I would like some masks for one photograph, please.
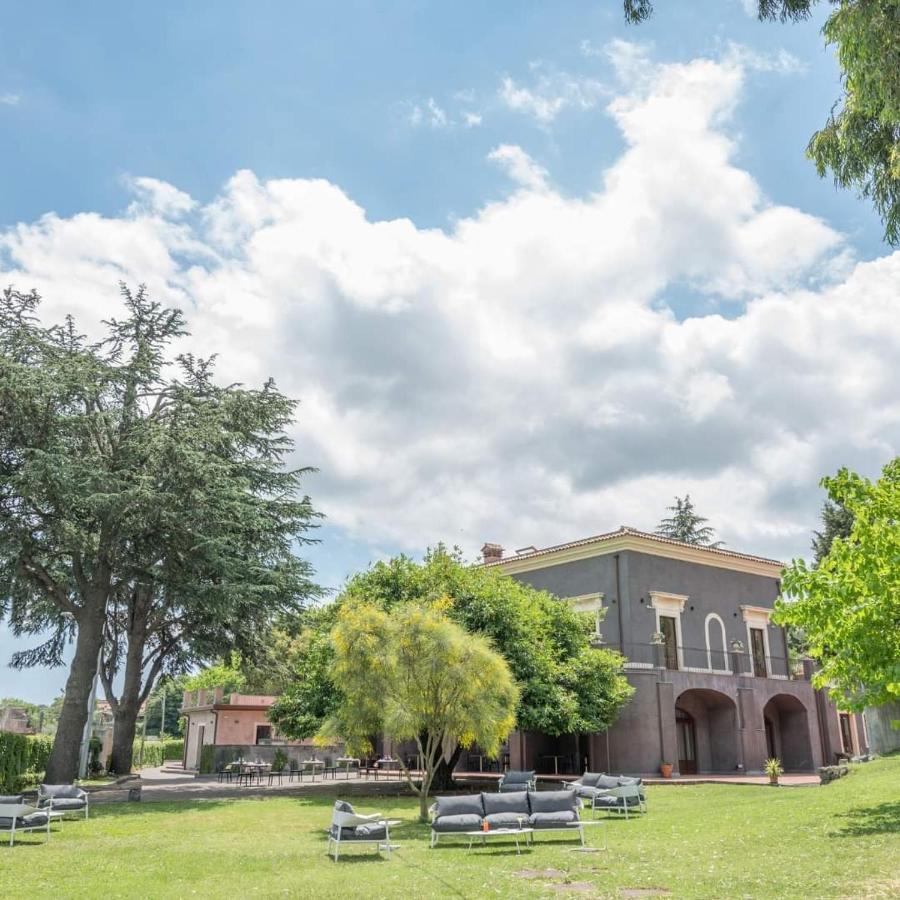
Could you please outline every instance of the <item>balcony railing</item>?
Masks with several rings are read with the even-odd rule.
[[[675,645],[654,644],[648,642],[627,644],[620,648],[610,644],[611,649],[619,649],[628,660],[627,667],[634,669],[664,669],[711,674],[753,676],[789,680],[808,680],[801,662],[781,656],[769,655],[755,658],[745,650],[739,651]]]

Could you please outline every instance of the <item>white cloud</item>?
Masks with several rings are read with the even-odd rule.
[[[574,75],[549,68],[540,62],[531,65],[533,76],[532,84],[524,85],[507,76],[503,78],[498,94],[501,102],[511,110],[531,116],[543,127],[553,122],[562,111],[568,108],[593,109],[609,92],[602,83],[592,78]]]
[[[445,110],[437,103],[433,97],[429,97],[423,105],[417,104],[410,104],[408,108],[407,122],[414,127],[426,125],[433,129],[440,130],[446,129],[453,124]]]
[[[519,146],[505,144],[497,147],[488,154],[488,159],[501,165],[513,181],[525,188],[535,191],[542,191],[546,186],[548,171],[538,164]]]
[[[260,180],[251,172],[238,172],[211,203],[192,209],[179,191],[141,182],[151,201],[134,204],[120,217],[49,215],[0,235],[1,282],[40,289],[51,319],[73,311],[87,327],[116,310],[116,280],[146,281],[158,298],[186,308],[195,351],[220,353],[222,377],[257,383],[270,374],[302,403],[296,428],[299,461],[321,468],[308,487],[333,524],[381,549],[395,543],[413,550],[443,538],[474,552],[486,538],[512,547],[564,540],[628,523],[652,528],[675,493],[688,491],[731,546],[780,556],[805,552],[820,502],[817,479],[843,463],[871,472],[900,446],[900,320],[897,315],[900,253],[857,265],[843,237],[821,219],[770,201],[750,175],[736,166],[729,117],[742,92],[748,64],[733,58],[650,66],[646,79],[621,90],[606,108],[624,136],[625,148],[595,193],[569,198],[550,187],[547,173],[519,147],[503,144],[490,154],[517,182],[516,190],[444,230],[421,228],[407,219],[374,220],[336,185],[313,179]],[[665,301],[687,289],[706,296],[712,312],[678,320]],[[635,65],[642,52],[618,47],[620,65]]]
[[[197,204],[190,196],[164,181],[148,177],[125,178],[126,184],[137,197],[136,203],[141,207],[164,216],[175,217],[188,212],[195,208]],[[135,212],[140,211],[136,207]]]
[[[21,100],[21,96],[16,93],[7,92],[0,94],[0,105],[4,105],[15,106],[19,104]]]
[[[483,120],[482,114],[470,111],[464,111],[462,114],[464,127],[476,127],[482,124]]]

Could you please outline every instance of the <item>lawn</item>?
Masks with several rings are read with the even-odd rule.
[[[0,893],[19,896],[88,897],[213,897],[288,896],[321,898],[378,897],[648,896],[635,889],[657,889],[675,897],[900,897],[900,755],[860,766],[851,776],[826,787],[775,788],[727,785],[665,786],[648,789],[649,814],[641,818],[608,822],[609,852],[571,852],[578,844],[545,834],[538,837],[535,849],[520,856],[499,842],[471,852],[450,843],[428,850],[426,828],[416,823],[413,800],[379,798],[357,804],[405,820],[391,834],[401,847],[390,862],[376,858],[371,849],[353,848],[337,865],[327,857],[324,830],[330,818],[330,799],[275,798],[96,806],[90,822],[67,821],[46,846],[31,838],[12,849],[0,846]],[[590,844],[601,845],[603,828],[588,829]]]

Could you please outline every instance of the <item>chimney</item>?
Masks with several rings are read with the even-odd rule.
[[[482,548],[483,562],[488,563],[498,561],[502,559],[504,550],[501,545],[493,543],[485,543]]]

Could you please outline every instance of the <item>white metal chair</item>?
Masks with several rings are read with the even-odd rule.
[[[592,815],[596,815],[598,809],[609,813],[623,814],[627,820],[630,812],[646,813],[646,803],[642,784],[635,780],[630,780],[626,783],[620,783],[617,787],[606,789],[597,789],[591,799]]]
[[[46,836],[45,840],[49,840],[51,816],[46,812],[23,802],[14,803],[0,803],[0,831],[9,831],[9,846],[13,846],[16,834],[25,832],[44,831]]]
[[[338,861],[341,845],[356,844],[374,844],[378,853],[383,849],[390,860],[392,847],[390,841],[389,822],[378,813],[363,815],[357,814],[350,803],[338,800],[334,803],[332,821],[328,837],[328,852],[333,855],[334,862]]]

